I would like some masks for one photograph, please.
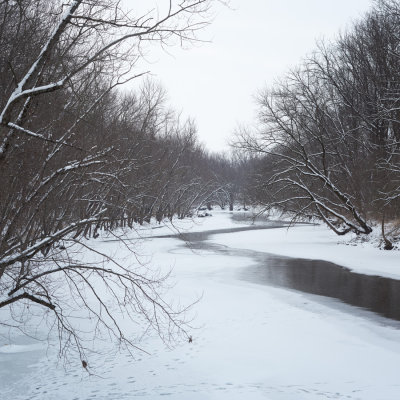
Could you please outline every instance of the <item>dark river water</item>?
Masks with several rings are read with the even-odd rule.
[[[218,254],[223,254],[233,256],[247,256],[253,259],[254,263],[244,269],[240,275],[241,279],[250,281],[255,283],[287,288],[310,294],[322,296],[327,298],[336,299],[345,304],[357,307],[359,309],[349,309],[351,313],[363,310],[371,311],[376,314],[400,322],[400,280],[393,279],[356,273],[333,263],[319,260],[301,259],[279,256],[271,254],[247,250],[234,249],[206,241],[212,235],[259,229],[271,229],[286,226],[282,223],[276,222],[268,224],[229,229],[224,229],[198,233],[189,233],[177,236],[192,248],[212,251]]]

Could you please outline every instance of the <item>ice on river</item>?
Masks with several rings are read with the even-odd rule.
[[[152,254],[152,263],[166,269],[173,267],[173,279],[176,283],[169,295],[185,304],[202,297],[196,307],[192,343],[182,343],[174,349],[166,349],[155,334],[145,337],[141,345],[150,355],[138,352],[132,358],[127,352],[101,352],[91,358],[90,365],[96,375],[88,375],[79,362],[64,366],[58,362],[56,348],[29,347],[30,343],[0,343],[0,398],[18,400],[72,400],[103,399],[111,400],[168,398],[172,400],[245,399],[297,400],[326,399],[399,400],[400,396],[400,330],[357,314],[331,307],[299,292],[256,284],[238,278],[254,260],[245,255],[214,254],[212,250],[190,250],[183,242],[173,238],[159,238],[144,241],[140,248],[142,253]],[[248,248],[251,239],[259,252],[264,242],[266,251],[273,251],[275,247],[267,243],[271,240],[282,255],[286,245],[290,255],[295,255],[288,241],[282,244],[279,238],[284,235],[285,227],[276,230],[225,234],[211,237],[210,242],[231,246]],[[193,226],[199,231],[234,226],[227,213],[204,219],[204,226]],[[117,242],[103,242],[104,251],[118,248]],[[314,245],[320,249],[322,245],[333,247],[333,242],[323,239],[327,243]],[[313,239],[321,242],[321,231]],[[164,227],[156,231],[168,232]],[[137,329],[133,324],[128,329]]]

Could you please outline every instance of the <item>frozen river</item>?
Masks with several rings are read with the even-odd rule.
[[[379,315],[400,322],[400,280],[373,275],[367,275],[353,272],[347,268],[326,261],[288,257],[249,250],[237,249],[215,243],[209,240],[212,235],[217,235],[248,231],[283,228],[287,225],[278,222],[268,224],[237,228],[215,230],[207,232],[188,233],[184,235],[177,235],[191,248],[199,250],[206,250],[232,257],[246,256],[252,259],[255,263],[245,267],[239,277],[256,283],[288,288],[315,295],[336,299],[355,308],[347,308],[348,312],[360,314],[360,309],[371,311]]]
[[[296,246],[303,251],[307,242],[313,253],[323,255],[330,249],[331,253],[355,254],[355,249],[338,246],[320,227],[310,236],[314,226],[296,227],[291,231],[295,238],[283,242],[287,229],[277,222],[269,227],[236,225],[227,214],[221,214],[189,229],[179,238],[164,228],[154,229],[153,239],[142,241],[139,249],[142,256],[151,256],[151,263],[166,271],[173,267],[173,285],[166,298],[186,305],[200,298],[190,313],[192,343],[182,342],[172,349],[167,348],[155,333],[148,332],[139,343],[149,354],[134,352],[133,357],[110,340],[93,343],[98,351],[88,359],[90,370],[96,375],[87,375],[78,358],[66,364],[57,358],[57,340],[44,347],[21,338],[0,341],[0,400],[83,400],[94,399],[111,400],[168,398],[172,400],[312,400],[339,399],[366,400],[398,400],[400,396],[400,382],[398,368],[400,361],[400,331],[398,327],[398,284],[396,280],[358,274],[328,262],[271,254],[271,250],[297,253]],[[129,255],[120,243],[107,239],[95,242],[102,251],[118,254],[125,263]],[[139,321],[124,320],[124,329],[134,335],[139,329]]]

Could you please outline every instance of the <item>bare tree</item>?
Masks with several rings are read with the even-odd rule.
[[[95,327],[102,327],[123,344],[136,345],[121,329],[113,310],[114,305],[132,317],[139,314],[166,340],[172,338],[170,334],[186,334],[182,317],[184,309],[174,310],[160,298],[160,290],[165,278],[146,271],[144,266],[125,266],[94,248],[89,249],[101,257],[97,263],[85,262],[80,255],[90,245],[84,238],[97,235],[100,229],[111,229],[133,219],[132,210],[145,196],[144,192],[131,189],[143,186],[147,178],[136,173],[145,169],[154,153],[151,143],[166,124],[165,113],[160,111],[161,94],[152,89],[146,95],[123,98],[115,93],[115,88],[142,74],[133,69],[147,42],[156,42],[163,46],[195,40],[197,31],[207,24],[211,0],[170,1],[162,14],[156,9],[145,10],[138,15],[123,9],[118,0],[82,1],[15,0],[0,3],[0,40],[3,48],[0,61],[2,96],[0,100],[0,184],[4,189],[0,194],[0,309],[10,309],[14,318],[13,327],[23,330],[24,322],[21,316],[39,309],[58,328],[62,353],[66,353],[70,344],[83,355],[85,334],[79,330],[74,310],[82,308]]]
[[[398,2],[383,0],[377,3],[376,7],[349,31],[340,36],[336,42],[328,44],[320,43],[317,51],[298,68],[290,73],[270,90],[266,91],[259,96],[261,128],[255,136],[244,131],[240,132],[237,146],[263,157],[265,167],[260,176],[260,186],[264,187],[269,207],[278,207],[297,216],[317,216],[339,235],[351,231],[361,234],[369,234],[372,230],[372,225],[381,218],[395,219],[398,214],[398,178],[397,173],[399,133],[399,73],[398,69],[399,29],[399,15]],[[389,242],[382,229],[385,247],[390,248]]]

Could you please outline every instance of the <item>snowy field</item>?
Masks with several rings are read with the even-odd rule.
[[[0,398],[6,400],[82,400],[91,399],[118,400],[138,398],[147,399],[169,398],[182,400],[241,399],[302,400],[323,399],[400,400],[400,330],[383,319],[366,318],[361,314],[351,314],[351,306],[341,309],[330,306],[312,296],[289,290],[247,282],[239,278],[254,261],[244,253],[242,257],[214,253],[210,250],[192,250],[176,238],[154,238],[141,241],[140,253],[165,270],[173,267],[172,281],[177,282],[168,295],[186,305],[201,297],[194,309],[193,343],[183,342],[174,349],[166,349],[156,334],[147,335],[139,345],[151,355],[136,352],[132,358],[126,351],[114,351],[112,344],[102,344],[98,354],[92,356],[88,364],[95,375],[88,375],[79,362],[64,365],[58,361],[56,347],[32,343],[31,339],[16,338],[8,343],[0,342]],[[337,243],[339,239],[324,227],[300,226],[288,230],[284,228],[228,233],[211,236],[208,242],[234,248],[247,249],[297,257],[329,260],[369,274],[400,277],[400,252],[383,252],[368,246],[355,247]],[[214,217],[182,222],[185,231],[201,231],[246,226],[232,221],[227,213],[215,213]],[[96,245],[125,259],[124,248],[116,242],[100,242]],[[176,228],[162,227],[155,229],[140,229],[141,236],[170,235]],[[125,329],[134,331],[138,327],[127,321]]]

